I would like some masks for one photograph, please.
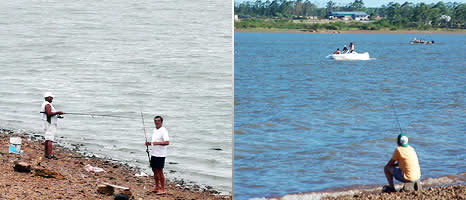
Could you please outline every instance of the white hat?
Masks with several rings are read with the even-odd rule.
[[[407,147],[408,145],[408,138],[404,133],[403,135],[402,133],[398,135],[397,141],[400,146]]]
[[[45,92],[43,96],[44,98],[49,97],[55,98],[54,97],[54,96],[52,92]]]

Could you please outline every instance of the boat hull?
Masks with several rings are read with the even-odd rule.
[[[331,58],[335,60],[370,60],[370,57],[368,52],[362,53],[358,53],[352,52],[354,53],[340,54],[331,54],[330,57]]]

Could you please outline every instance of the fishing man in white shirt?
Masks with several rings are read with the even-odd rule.
[[[47,158],[55,158],[55,157],[52,153],[52,143],[56,134],[58,117],[64,112],[60,111],[56,111],[52,104],[52,103],[54,96],[51,92],[46,92],[44,95],[44,101],[41,107],[41,117],[44,123],[45,139],[44,145],[45,149],[44,150],[46,159]]]
[[[160,116],[156,116],[154,119],[155,126],[152,136],[151,142],[146,142],[146,146],[152,145],[151,158],[150,162],[152,170],[154,174],[155,187],[152,191],[159,195],[166,194],[165,189],[165,178],[163,172],[166,154],[169,143],[168,131],[163,126],[162,128],[163,118]]]

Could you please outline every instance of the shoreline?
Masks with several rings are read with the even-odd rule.
[[[167,194],[163,195],[159,195],[149,192],[155,184],[152,176],[135,176],[141,171],[136,167],[132,167],[125,163],[93,156],[87,156],[77,152],[79,149],[70,149],[54,144],[54,153],[58,160],[43,158],[43,138],[25,133],[17,133],[11,130],[0,128],[0,157],[3,161],[0,165],[0,199],[89,199],[114,199],[115,195],[119,193],[116,189],[114,195],[108,195],[102,194],[97,191],[98,185],[109,183],[110,184],[129,188],[134,199],[165,199],[169,200],[182,199],[219,199],[232,200],[232,193],[226,195],[219,192],[209,186],[191,185],[186,180],[170,180],[166,179],[166,188]],[[23,155],[8,153],[9,137],[20,137],[22,140],[21,148],[24,152]],[[63,179],[57,178],[47,178],[37,175],[37,169],[45,169],[56,172],[62,175]],[[13,169],[17,161],[29,163],[33,169],[31,172],[18,172]],[[101,168],[105,172],[94,172],[85,170],[89,166]]]
[[[265,200],[296,199],[311,199],[338,200],[361,199],[359,200],[368,199],[380,200],[397,199],[427,199],[431,200],[442,199],[466,199],[466,172],[455,174],[432,178],[430,177],[421,180],[422,190],[418,191],[400,191],[403,187],[404,183],[399,183],[395,184],[395,189],[400,192],[388,193],[383,193],[381,192],[384,185],[375,184],[373,185],[355,185],[344,187],[338,187],[325,189],[325,190],[310,192],[291,193],[280,197],[265,197]]]
[[[466,34],[466,31],[432,31],[412,30],[398,30],[394,31],[384,30],[327,30],[311,31],[307,30],[287,29],[267,29],[263,28],[257,29],[239,29],[235,28],[234,31],[235,33],[240,32],[249,32],[272,33],[323,33],[346,34],[442,34],[459,35]]]

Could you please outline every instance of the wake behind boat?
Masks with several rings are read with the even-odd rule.
[[[370,60],[370,57],[368,52],[360,53],[358,53],[354,51],[350,53],[336,54],[331,54],[326,57],[329,57],[335,60]]]

